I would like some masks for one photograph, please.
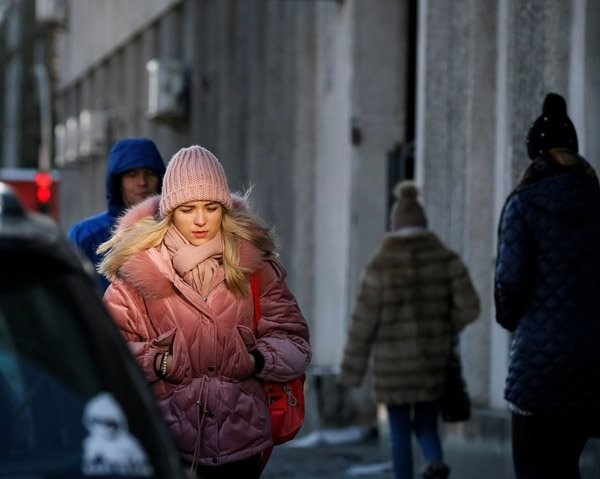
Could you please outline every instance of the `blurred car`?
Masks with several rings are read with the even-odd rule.
[[[0,182],[0,380],[0,478],[63,478],[116,477],[175,478],[184,477],[176,449],[149,388],[120,333],[96,292],[90,272],[52,219],[25,210],[10,186]]]

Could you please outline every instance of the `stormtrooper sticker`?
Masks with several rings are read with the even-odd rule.
[[[83,412],[83,422],[88,434],[83,442],[83,453],[82,472],[86,475],[100,476],[111,475],[128,475],[140,477],[148,477],[154,473],[146,452],[137,439],[129,432],[127,419],[121,407],[110,393],[103,392],[90,399]]]

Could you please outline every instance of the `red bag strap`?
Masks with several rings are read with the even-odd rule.
[[[258,322],[261,316],[260,296],[259,287],[259,276],[257,271],[251,277],[251,286],[253,298],[254,306],[254,331],[256,332],[258,328]]]

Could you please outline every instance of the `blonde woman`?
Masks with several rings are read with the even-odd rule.
[[[224,170],[216,157],[204,147],[192,146],[176,153],[167,166],[161,195],[153,197],[130,209],[120,221],[113,237],[98,249],[105,257],[98,269],[112,282],[103,298],[152,387],[182,457],[195,476],[203,478],[260,477],[260,453],[272,444],[268,411],[259,379],[287,380],[304,373],[311,359],[308,327],[295,298],[286,285],[286,271],[277,258],[275,241],[271,231],[250,211],[245,198],[230,194]],[[261,317],[256,334],[253,325],[253,303],[249,277],[258,272],[260,289]]]

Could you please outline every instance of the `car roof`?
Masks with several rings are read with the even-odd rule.
[[[63,268],[67,267],[78,273],[82,273],[93,281],[93,267],[65,238],[64,233],[54,219],[47,215],[30,211],[25,208],[12,187],[0,180],[0,253],[6,252],[12,255],[41,253],[44,258],[44,264],[60,263]]]
[[[102,382],[105,377],[111,378],[110,385],[102,383],[108,393],[121,400],[125,397],[130,404],[119,403],[124,409],[145,412],[144,419],[135,419],[152,433],[145,444],[156,460],[155,465],[161,465],[157,473],[169,470],[172,477],[184,477],[180,467],[178,454],[156,404],[144,379],[120,332],[112,321],[96,290],[91,265],[68,241],[63,231],[51,217],[26,210],[13,189],[8,185],[0,181],[0,260],[9,265],[0,276],[0,281],[4,288],[11,288],[17,278],[17,288],[30,282],[45,281],[50,284],[70,285],[69,290],[64,290],[70,299],[68,309],[71,313],[60,315],[67,322],[73,313],[78,319],[78,330],[88,338],[96,338],[94,347],[82,342],[78,345],[99,360],[88,364],[101,364]],[[45,357],[41,353],[57,342],[49,340],[48,334],[35,337],[31,346],[31,355],[23,359],[23,364],[37,364],[33,360]],[[72,346],[65,348],[66,361],[62,363],[64,369],[72,356]],[[19,301],[19,297],[14,299],[12,289],[4,292],[9,301]],[[7,313],[7,319],[15,324],[18,318]],[[19,347],[30,347],[21,337]],[[44,366],[40,372],[52,369],[43,361]],[[19,331],[25,331],[27,324],[23,321]],[[51,328],[55,321],[46,321],[46,325]],[[0,459],[0,477],[4,465]],[[60,277],[69,282],[55,282]],[[52,395],[47,392],[44,401]],[[49,303],[42,302],[46,310]],[[18,310],[26,309],[19,304]],[[70,366],[75,368],[75,363],[71,361]],[[82,281],[87,276],[89,283]],[[39,478],[48,477],[40,473]],[[28,466],[35,467],[32,462]]]

